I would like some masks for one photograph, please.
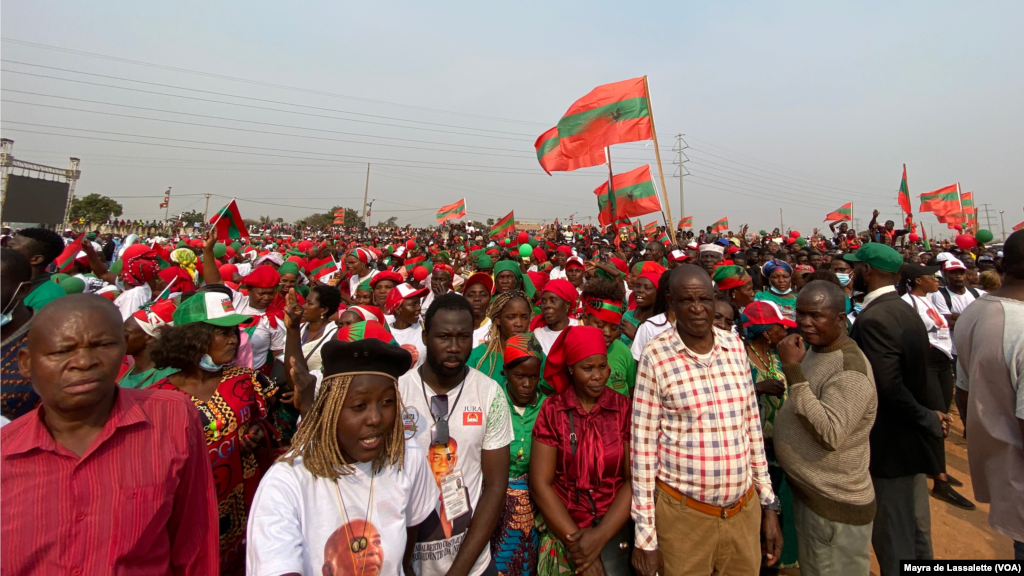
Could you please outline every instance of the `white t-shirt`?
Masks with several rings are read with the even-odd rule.
[[[968,305],[977,300],[971,293],[969,289],[965,289],[964,294],[961,295],[949,290],[950,300],[953,307],[950,311],[940,290],[930,295],[932,303],[940,315],[961,314],[966,309]],[[985,291],[975,288],[979,297],[987,293]],[[951,349],[951,354],[955,355],[957,354],[954,342]]]
[[[266,315],[266,310],[259,310],[249,306],[249,297],[236,290],[233,297],[233,304],[238,314],[257,316],[261,316],[260,320],[250,334],[250,340],[252,351],[252,369],[259,369],[266,363],[268,352],[272,350],[284,350],[286,339],[286,330],[283,319],[278,319],[276,328],[272,327]]]
[[[321,353],[323,345],[333,338],[338,329],[337,325],[332,322],[325,326],[320,336],[310,339],[307,343],[302,345],[301,352],[306,361],[307,366],[310,371],[315,370],[320,370],[322,366],[322,362]],[[299,333],[305,338],[308,332],[308,324],[304,324]]]
[[[567,279],[566,274],[564,268],[560,267],[553,267],[549,275],[549,280],[563,279]]]
[[[507,449],[513,438],[512,422],[505,394],[498,384],[479,371],[470,368],[465,381],[447,394],[449,414],[449,435],[457,444],[451,455],[455,463],[450,468],[445,465],[446,453],[444,449],[429,450],[433,420],[430,414],[429,401],[436,393],[423,383],[418,370],[410,370],[399,379],[399,390],[407,411],[405,422],[406,437],[414,440],[427,455],[428,462],[435,462],[439,476],[434,476],[438,486],[442,477],[455,473],[462,473],[463,489],[468,497],[468,511],[442,524],[442,509],[440,495],[435,501],[435,512],[421,524],[412,562],[417,576],[445,576],[457,554],[482,492],[483,482],[481,459],[482,450]],[[490,561],[489,546],[485,546],[468,576],[478,576],[485,571]]]
[[[637,329],[636,334],[631,346],[631,350],[634,360],[639,361],[644,348],[648,342],[668,329],[672,328],[672,324],[668,322],[666,314],[662,313],[651,317],[646,321]]]
[[[411,354],[413,358],[413,369],[417,368],[424,363],[426,355],[426,349],[422,339],[422,327],[420,322],[417,323],[405,329],[398,329],[392,323],[388,326],[392,335],[400,346]]]
[[[349,295],[354,296],[357,288],[362,282],[376,275],[379,272],[375,269],[371,269],[368,275],[360,277],[354,274],[350,276],[348,280],[349,288]]]
[[[367,510],[370,494],[372,463],[357,463],[353,474],[339,477],[335,482],[314,476],[303,467],[301,456],[292,463],[278,462],[271,467],[260,483],[252,505],[248,521],[247,572],[248,576],[269,576],[294,572],[305,575],[329,574],[358,576],[403,575],[402,562],[406,547],[407,527],[421,524],[434,510],[438,491],[422,450],[412,442],[406,442],[404,468],[398,472],[397,466],[384,468],[373,479],[372,514]],[[349,548],[351,540],[365,535],[368,541],[366,551],[353,558]],[[343,526],[342,500],[349,523]],[[367,517],[372,529],[364,528]]]
[[[533,331],[535,337],[542,348],[545,356],[549,354],[552,347],[555,341],[562,332],[563,331],[554,331],[545,325]],[[575,326],[579,325],[579,320],[570,317],[569,322],[569,326]]]
[[[952,357],[952,339],[948,321],[939,312],[930,298],[914,296],[911,292],[902,296],[903,300],[916,309],[928,332],[929,342],[932,347],[942,350],[947,356]]]
[[[480,327],[475,329],[473,333],[473,342],[472,346],[475,347],[485,342],[489,333],[491,325],[491,321],[490,318],[486,318]]]
[[[131,315],[152,299],[152,291],[148,284],[143,285],[132,288],[121,293],[113,302],[119,308],[122,317],[122,321],[126,320]]]
[[[235,263],[239,276],[244,277],[251,273],[253,269],[252,264],[245,262],[236,264]],[[222,279],[226,281],[231,281],[231,278]]]

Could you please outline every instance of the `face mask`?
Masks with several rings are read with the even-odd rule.
[[[4,308],[2,314],[0,314],[0,327],[5,326],[13,320],[13,310],[7,310],[11,308],[15,301],[18,293],[23,285],[29,282],[22,282],[15,288],[14,295]]]
[[[845,287],[851,282],[852,276],[848,274],[837,273],[838,280],[840,281],[841,286]]]
[[[784,291],[777,290],[774,286],[770,286],[770,290],[775,293],[780,295],[784,295],[788,294],[792,292],[792,288],[790,288]]]
[[[861,312],[863,308],[862,304],[857,304],[853,306],[853,311],[855,315],[859,315]]]
[[[204,354],[199,363],[199,367],[203,370],[209,372],[216,372],[221,370],[225,365],[221,365],[213,363],[212,357],[208,354]]]

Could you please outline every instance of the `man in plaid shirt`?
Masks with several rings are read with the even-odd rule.
[[[783,542],[776,513],[779,508],[768,474],[757,404],[745,348],[737,336],[713,327],[715,296],[710,276],[698,266],[682,265],[671,273],[669,305],[676,318],[676,327],[649,341],[640,359],[634,397],[632,443],[632,516],[636,524],[636,547],[632,560],[640,576],[725,573],[730,574],[757,574],[763,553],[769,566],[778,560]]]

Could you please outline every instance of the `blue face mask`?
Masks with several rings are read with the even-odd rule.
[[[16,301],[18,293],[23,285],[30,282],[21,282],[15,290],[14,295],[4,308],[3,312],[0,316],[0,327],[5,326],[13,320],[13,310],[8,310]]]
[[[863,308],[862,304],[857,304],[853,306],[853,311],[855,315],[859,315],[861,312]]]
[[[212,357],[208,354],[204,354],[200,360],[199,367],[203,370],[209,372],[216,372],[221,370],[226,365],[221,365],[213,363]]]
[[[847,286],[852,280],[852,275],[850,274],[837,273],[836,275],[840,283],[843,287]]]
[[[790,288],[785,291],[781,291],[777,289],[773,286],[770,286],[770,290],[774,293],[781,295],[786,295],[791,293],[792,292],[792,288]]]

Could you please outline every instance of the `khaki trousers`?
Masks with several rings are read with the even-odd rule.
[[[658,538],[658,545],[665,568],[660,576],[696,576],[721,575],[752,576],[758,574],[761,563],[760,531],[761,513],[758,497],[752,498],[740,513],[728,519],[712,516],[696,511],[666,494],[661,488],[656,488],[655,524]]]

